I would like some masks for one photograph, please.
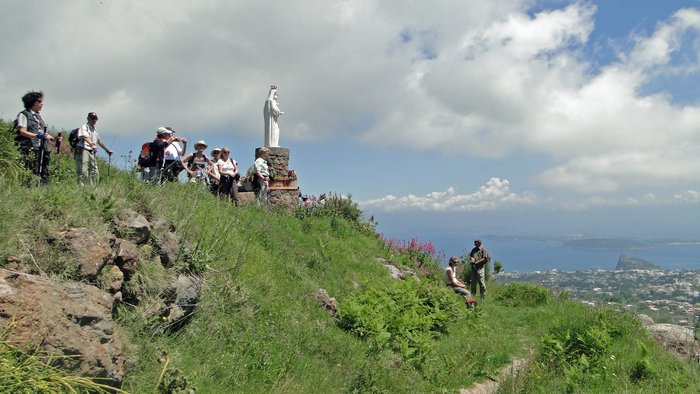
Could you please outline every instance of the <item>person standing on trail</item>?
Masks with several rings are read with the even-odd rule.
[[[462,296],[468,301],[471,295],[466,288],[465,284],[457,279],[457,264],[459,264],[459,259],[457,256],[453,256],[449,259],[448,266],[445,270],[445,283],[447,286],[452,288],[454,292]]]
[[[87,122],[78,129],[78,141],[76,147],[75,155],[77,178],[79,185],[97,185],[99,182],[99,172],[97,164],[97,147],[98,143],[111,157],[113,151],[107,148],[98,133],[95,126],[98,120],[98,115],[94,112],[90,112],[87,116]]]
[[[40,91],[33,91],[25,94],[22,98],[25,109],[18,114],[14,124],[14,128],[17,133],[15,141],[24,159],[24,165],[36,175],[40,177],[39,186],[46,186],[48,182],[50,155],[51,149],[50,144],[54,137],[47,132],[47,126],[41,117],[40,112],[43,108],[44,104],[44,93]]]
[[[490,257],[480,238],[473,241],[475,246],[471,251],[469,255],[469,259],[471,264],[471,274],[470,278],[471,286],[471,293],[476,295],[476,287],[478,282],[480,289],[480,294],[481,298],[484,298],[486,294],[485,275],[485,268],[490,259]]]

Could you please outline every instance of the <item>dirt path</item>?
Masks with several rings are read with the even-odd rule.
[[[526,369],[528,361],[525,359],[514,359],[510,364],[503,367],[500,371],[497,380],[488,380],[477,384],[467,389],[460,390],[460,394],[495,394],[499,388],[501,382],[512,376],[516,376]]]

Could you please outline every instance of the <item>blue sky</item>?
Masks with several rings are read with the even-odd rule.
[[[640,237],[698,237],[700,233],[700,105],[697,89],[700,63],[700,2],[696,1],[527,1],[523,0],[483,1],[384,2],[376,0],[243,2],[239,1],[14,1],[0,0],[5,21],[0,27],[0,50],[7,55],[0,64],[0,116],[11,120],[21,108],[20,97],[31,88],[47,92],[44,119],[58,128],[71,129],[81,124],[89,111],[97,111],[103,140],[117,152],[114,161],[123,166],[124,156],[154,136],[157,126],[172,126],[192,142],[203,139],[211,146],[229,145],[237,160],[246,167],[263,138],[262,109],[270,84],[279,85],[281,145],[291,149],[291,167],[298,172],[303,194],[334,192],[352,195],[387,234],[440,238],[440,231],[464,234],[465,239],[491,233],[556,235],[575,234]],[[35,28],[25,28],[28,14]]]

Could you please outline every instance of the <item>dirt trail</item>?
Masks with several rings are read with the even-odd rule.
[[[495,394],[498,390],[501,382],[510,377],[519,375],[521,373],[527,368],[528,361],[525,359],[514,359],[510,364],[503,367],[500,371],[497,380],[492,380],[490,379],[486,381],[478,383],[470,388],[460,390],[460,394]]]

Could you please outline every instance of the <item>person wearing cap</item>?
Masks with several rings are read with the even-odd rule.
[[[457,279],[457,266],[459,263],[459,259],[457,256],[453,256],[449,259],[448,266],[445,270],[445,283],[448,287],[452,288],[454,292],[462,296],[468,301],[471,295],[470,292],[466,289],[466,285]]]
[[[36,175],[40,177],[39,186],[46,186],[48,183],[50,152],[51,150],[49,146],[54,137],[47,132],[47,126],[41,117],[40,112],[44,105],[44,93],[40,91],[32,91],[25,94],[22,98],[25,109],[18,114],[14,124],[14,128],[18,134],[15,137],[15,141],[24,160],[24,166]]]
[[[166,148],[172,143],[180,139],[177,137],[173,137],[172,131],[165,127],[159,127],[157,130],[157,137],[149,144],[150,160],[147,166],[148,168],[148,176],[144,179],[154,184],[159,185],[162,180],[162,170],[164,162],[164,153]]]
[[[471,264],[470,283],[470,289],[472,294],[476,294],[476,288],[478,282],[481,298],[484,298],[486,294],[485,275],[485,268],[489,261],[490,257],[486,249],[479,238],[474,241],[474,247],[469,254],[469,259]]]
[[[211,170],[209,180],[210,190],[213,194],[218,195],[220,186],[220,175],[218,171],[218,166],[214,165]],[[220,156],[221,148],[216,148],[212,149],[210,153],[212,161],[216,164]]]
[[[87,116],[87,122],[78,129],[78,141],[76,146],[75,155],[77,180],[80,185],[95,185],[99,183],[99,172],[97,164],[97,145],[101,146],[111,157],[113,151],[106,147],[103,141],[99,136],[96,126],[98,119],[96,112],[90,112]]]
[[[180,173],[184,168],[182,165],[182,158],[187,149],[187,139],[183,137],[179,137],[175,140],[164,150],[164,159],[163,176],[164,180],[172,182],[177,180]],[[177,133],[172,128],[166,126],[165,128],[171,131],[173,135]],[[182,141],[182,146],[178,143]]]
[[[202,183],[206,184],[208,180],[208,176],[211,176],[211,171],[214,164],[204,153],[208,145],[202,139],[194,144],[195,151],[182,160],[183,164],[185,165],[185,169],[188,173],[190,177],[190,182]]]

